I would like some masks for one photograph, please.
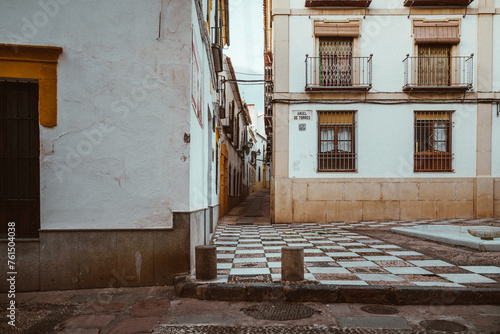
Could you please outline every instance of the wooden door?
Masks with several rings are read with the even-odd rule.
[[[0,210],[1,228],[0,232],[2,236],[7,232],[7,222],[15,222],[17,237],[38,237],[38,230],[40,226],[40,208],[39,141],[38,90],[38,83],[0,82]]]

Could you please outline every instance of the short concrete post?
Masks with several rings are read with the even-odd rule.
[[[281,262],[282,266],[281,270],[282,274],[282,281],[299,281],[304,280],[304,247],[294,247],[290,246],[288,247],[282,247]]]
[[[196,279],[205,280],[212,280],[217,278],[217,267],[216,246],[208,245],[200,245],[195,247],[195,255],[196,275]]]

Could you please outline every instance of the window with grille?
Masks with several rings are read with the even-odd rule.
[[[318,111],[319,121],[318,131],[319,135],[318,142],[318,171],[356,171],[355,131],[355,111]]]
[[[414,168],[414,172],[452,172],[452,149],[451,140],[452,124],[451,120],[452,112],[450,111],[438,112],[415,112],[415,120],[414,137],[415,141]]]
[[[323,86],[352,86],[352,50],[353,38],[337,37],[319,37],[320,85]]]
[[[451,45],[443,44],[420,44],[418,47],[418,78],[420,86],[451,86]]]

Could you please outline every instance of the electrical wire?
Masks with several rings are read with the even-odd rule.
[[[456,99],[454,100],[401,100],[390,99],[384,100],[379,99],[369,100],[303,100],[281,99],[275,99],[270,102],[276,104],[343,104],[379,104],[386,105],[409,104],[409,103],[416,104],[434,104],[438,103],[447,104],[462,104],[466,103],[469,104],[492,103],[496,103],[500,102],[500,99],[495,99],[481,100],[477,99],[461,100]]]

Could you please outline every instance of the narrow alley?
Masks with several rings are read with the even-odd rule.
[[[233,224],[240,225],[268,225],[271,223],[270,218],[270,196],[269,189],[263,189],[256,191],[248,196],[241,202],[220,219],[219,223],[225,225],[225,224],[229,225]]]

